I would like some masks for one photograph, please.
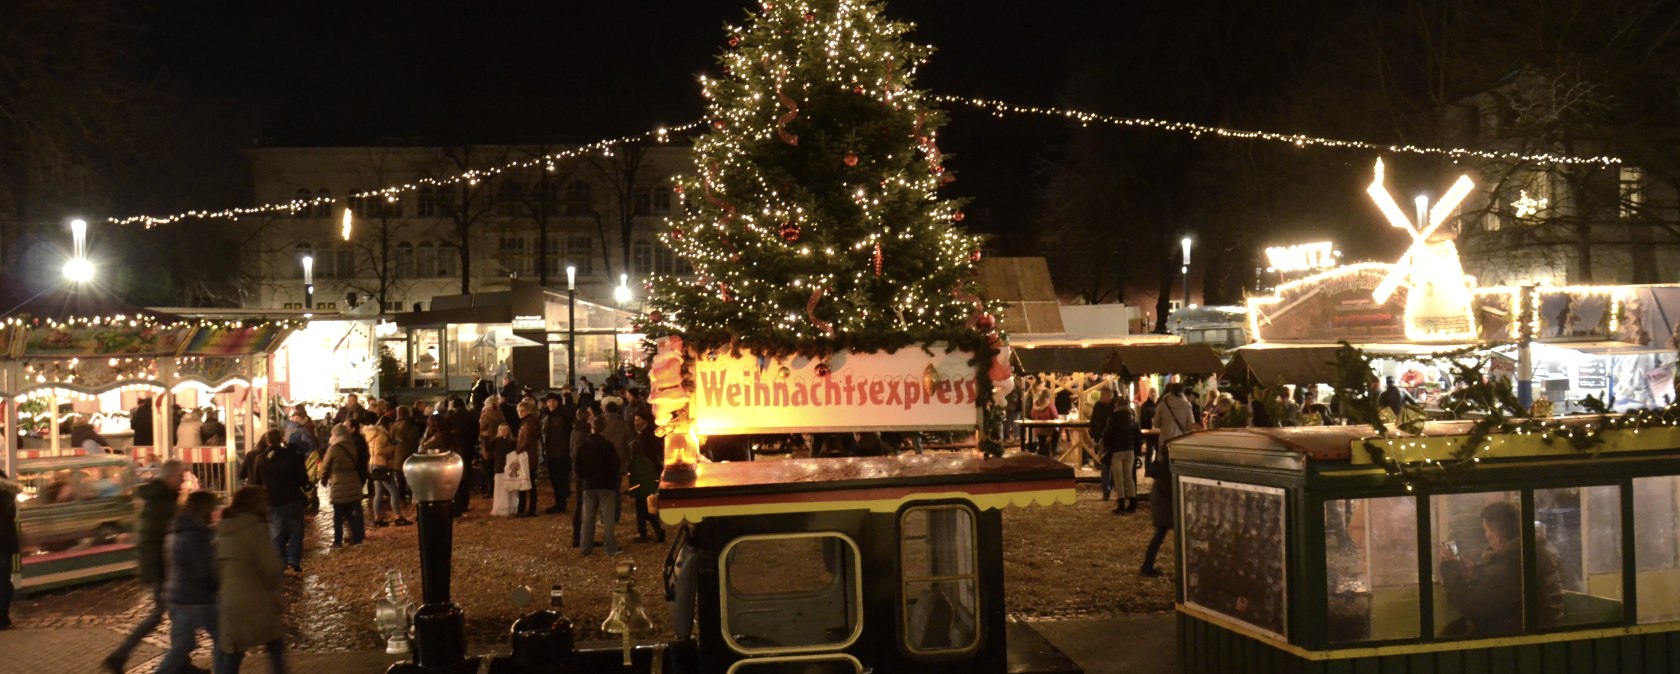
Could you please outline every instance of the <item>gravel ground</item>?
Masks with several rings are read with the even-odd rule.
[[[541,598],[552,583],[564,587],[567,613],[579,627],[582,638],[599,638],[599,626],[609,610],[615,564],[627,561],[637,564],[636,583],[655,625],[664,625],[667,606],[658,580],[668,545],[628,542],[635,532],[632,513],[616,528],[624,555],[608,558],[600,548],[588,558],[570,547],[570,515],[546,515],[524,519],[488,517],[488,501],[475,499],[469,516],[456,520],[452,598],[466,610],[469,643],[504,644],[509,626],[520,613],[508,599],[518,585],[529,585]],[[1146,505],[1133,515],[1115,516],[1094,485],[1080,485],[1077,504],[1071,507],[1010,509],[1004,513],[1006,602],[1009,612],[1035,618],[1115,615],[1170,610],[1173,598],[1172,577],[1149,579],[1135,573],[1152,531]],[[415,527],[369,528],[366,544],[330,551],[331,516],[323,512],[307,542],[303,576],[287,578],[288,626],[299,651],[363,650],[381,644],[373,625],[373,606],[388,567],[401,571],[415,602],[420,597],[417,536]],[[88,586],[22,600],[13,612],[24,624],[131,622],[143,595],[132,580]],[[1158,568],[1174,569],[1170,539]],[[538,502],[545,506],[553,500],[545,491]]]

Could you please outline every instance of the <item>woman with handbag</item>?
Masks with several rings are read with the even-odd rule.
[[[491,515],[496,516],[510,516],[515,514],[517,495],[508,488],[508,477],[505,472],[507,460],[513,451],[514,445],[510,425],[503,423],[498,426],[494,435],[484,443],[486,470],[493,472],[492,503]]]
[[[531,459],[533,455],[523,444],[515,443],[505,459],[502,474],[498,476],[503,493],[498,494],[498,498],[504,499],[512,508],[512,516],[521,518],[533,516],[535,512],[526,512],[535,503],[531,473]],[[501,428],[508,429],[511,436],[511,429],[505,425]],[[521,433],[526,433],[526,428],[522,426]]]
[[[397,448],[384,427],[377,424],[367,424],[361,429],[369,447],[369,468],[373,491],[371,502],[374,518],[373,527],[384,527],[391,524],[385,520],[383,506],[388,505],[396,517],[395,524],[406,525],[412,523],[402,515],[401,500],[395,475],[396,465],[395,459]]]

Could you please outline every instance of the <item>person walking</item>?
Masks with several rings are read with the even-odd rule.
[[[22,490],[20,484],[9,479],[4,470],[0,470],[0,630],[11,629],[10,607],[16,590],[15,581],[21,574],[21,532],[18,519],[17,496]]]
[[[1114,402],[1114,393],[1111,387],[1104,386],[1099,388],[1099,397],[1090,410],[1088,433],[1093,445],[1098,449],[1100,478],[1103,501],[1109,500],[1113,488],[1115,477],[1110,469],[1110,463],[1104,443],[1104,432],[1113,412]]]
[[[219,581],[217,576],[215,543],[211,523],[217,507],[218,497],[211,492],[198,491],[189,495],[181,512],[171,523],[167,539],[167,569],[163,592],[170,622],[169,647],[157,668],[157,674],[171,674],[199,669],[190,665],[191,654],[196,647],[197,633],[202,630],[210,635],[213,654],[220,648],[219,625],[217,612]]]
[[[406,502],[408,493],[405,476],[402,469],[408,459],[418,451],[423,433],[422,422],[417,419],[413,410],[407,406],[397,406],[395,413],[395,419],[388,431],[395,450],[393,463],[391,467],[397,486],[399,504]],[[403,526],[411,523],[402,517],[400,508],[395,525]]]
[[[543,459],[556,504],[544,511],[551,514],[564,514],[568,511],[567,502],[570,496],[571,462],[570,436],[574,418],[573,413],[557,394],[550,393],[545,397],[542,427],[542,439]]]
[[[569,447],[572,460],[572,470],[577,502],[572,512],[572,547],[579,547],[584,496],[584,489],[578,469],[577,462],[578,453],[590,437],[594,412],[589,406],[580,404],[575,411],[574,427],[569,440]]]
[[[263,486],[248,486],[236,491],[216,528],[215,558],[217,575],[220,580],[218,618],[220,644],[215,653],[215,674],[238,674],[246,651],[259,645],[266,647],[271,673],[286,673],[283,616],[281,559],[266,539],[269,528],[269,505],[273,498]]]
[[[1158,577],[1164,574],[1155,567],[1157,556],[1167,534],[1174,529],[1175,514],[1173,500],[1173,479],[1170,472],[1169,451],[1164,443],[1155,453],[1153,458],[1146,467],[1146,475],[1154,481],[1149,498],[1149,505],[1154,532],[1146,551],[1140,570],[1140,574],[1147,577]]]
[[[576,470],[583,487],[581,546],[581,555],[587,556],[592,553],[597,518],[604,529],[603,537],[607,554],[614,557],[619,553],[614,530],[620,498],[618,490],[623,474],[615,448],[605,435],[611,414],[604,414],[591,420],[591,432],[576,454]]]
[[[350,545],[360,545],[365,539],[363,512],[361,507],[362,487],[362,476],[356,459],[351,425],[341,424],[333,427],[331,441],[321,468],[323,478],[329,482],[329,501],[333,509],[333,549],[341,548],[344,543],[344,529],[348,524],[351,534]]]
[[[1105,462],[1114,481],[1116,503],[1114,514],[1128,514],[1135,511],[1138,503],[1135,464],[1138,450],[1141,443],[1141,431],[1129,399],[1121,397],[1113,402],[1113,410],[1107,422],[1102,439]]]
[[[652,528],[657,543],[665,542],[665,532],[659,519],[650,506],[650,499],[657,497],[664,460],[664,442],[655,432],[651,410],[633,417],[637,433],[634,441],[630,469],[630,497],[634,505],[637,531],[635,542],[644,543],[649,541],[647,529]]]
[[[509,479],[518,486],[516,516],[523,517],[535,516],[537,511],[535,484],[532,473],[542,449],[542,440],[543,430],[541,420],[537,413],[538,407],[534,399],[526,398],[520,401],[516,407],[520,422],[516,435],[515,452],[520,455],[523,466],[518,475],[510,475]]]
[[[396,448],[386,429],[378,424],[363,425],[362,432],[369,446],[369,474],[373,487],[372,507],[375,529],[391,525],[384,518],[384,507],[388,505],[398,522],[408,522],[402,515],[401,501],[395,478]]]
[[[306,472],[304,446],[294,442],[271,444],[261,461],[258,483],[264,487],[268,498],[270,535],[278,557],[288,570],[301,573],[301,560],[305,527],[306,492],[313,490]]]
[[[138,578],[141,585],[147,589],[153,600],[152,606],[114,651],[105,658],[102,664],[107,671],[122,674],[133,650],[140,642],[160,625],[167,609],[167,603],[163,594],[166,562],[164,548],[168,527],[177,515],[177,506],[185,468],[182,461],[171,459],[161,465],[156,477],[136,489],[135,495],[142,503],[138,521],[136,544],[138,563]]]

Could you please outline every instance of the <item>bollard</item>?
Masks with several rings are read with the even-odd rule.
[[[414,662],[393,664],[387,674],[407,674],[476,671],[479,658],[467,658],[466,653],[464,611],[450,601],[452,534],[452,501],[462,479],[463,461],[458,454],[426,452],[414,455],[403,464],[403,472],[417,503],[417,522],[421,561],[422,605],[414,616]]]

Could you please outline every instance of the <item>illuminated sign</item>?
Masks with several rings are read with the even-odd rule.
[[[918,348],[906,348],[894,353],[859,354],[839,351],[824,361],[802,357],[783,360],[761,359],[746,351],[734,356],[726,352],[707,354],[693,361],[695,387],[690,399],[690,413],[699,435],[755,434],[852,430],[938,430],[973,429],[977,423],[977,369],[970,363],[973,353],[933,349],[934,356]]]
[[[517,330],[541,330],[545,329],[545,320],[543,316],[537,315],[515,315],[512,321],[512,329]]]
[[[1336,264],[1334,247],[1331,242],[1318,242],[1282,247],[1268,247],[1265,252],[1268,260],[1269,271],[1280,271],[1285,272],[1318,270],[1331,268]]]

